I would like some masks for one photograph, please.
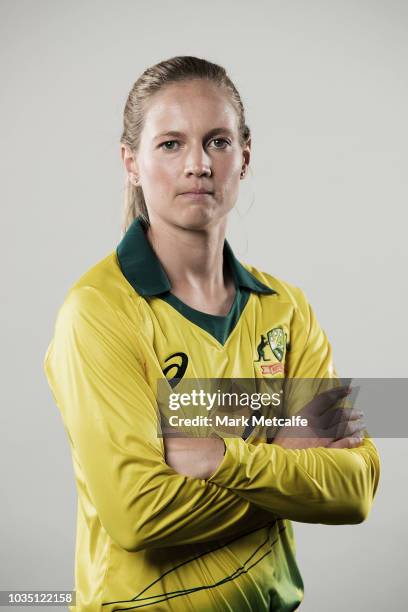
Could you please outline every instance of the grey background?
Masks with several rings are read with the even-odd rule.
[[[125,178],[118,150],[123,108],[130,86],[147,66],[174,55],[195,54],[224,65],[242,94],[253,136],[252,174],[243,183],[237,208],[231,215],[228,237],[239,258],[303,288],[332,343],[339,375],[361,377],[406,377],[407,226],[407,47],[408,5],[402,1],[256,1],[186,2],[1,0],[0,9],[1,112],[2,292],[2,351],[3,393],[1,463],[2,500],[0,589],[69,589],[73,587],[76,495],[68,441],[45,379],[42,362],[57,312],[69,287],[92,265],[113,250],[118,241]],[[406,439],[376,440],[382,459],[381,485],[367,522],[356,526],[295,525],[299,562],[306,589],[302,612],[402,610],[407,539]]]

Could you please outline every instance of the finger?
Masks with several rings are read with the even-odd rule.
[[[356,436],[358,437],[351,436],[340,440],[337,440],[328,445],[329,448],[354,448],[360,445],[363,439],[364,438]]]
[[[366,423],[361,420],[354,420],[346,423],[341,423],[337,425],[326,430],[328,434],[334,439],[346,438],[347,437],[354,436],[362,430],[366,428]]]
[[[310,448],[325,447],[332,442],[332,438],[317,437],[299,438],[289,437],[285,437],[279,438],[277,437],[273,439],[273,443],[287,449],[305,449]]]
[[[358,410],[351,408],[338,408],[333,411],[333,414],[335,414],[332,424],[351,421],[360,419],[364,417],[364,411]]]
[[[326,410],[334,405],[341,399],[345,397],[350,394],[351,388],[347,386],[342,386],[340,387],[336,387],[323,392],[316,396],[304,409],[304,414],[310,413],[316,416],[320,416],[326,412]]]
[[[319,417],[313,416],[309,417],[309,424],[313,427],[318,427],[328,429],[339,426],[348,424],[350,422],[356,421],[364,417],[364,413],[360,410],[356,410],[351,408],[334,408],[327,411]]]
[[[348,422],[345,426],[344,433],[343,437],[348,437],[348,435],[352,435],[355,433],[354,432],[362,430],[366,428],[366,424],[364,420],[365,419],[360,419],[356,420],[353,420]]]

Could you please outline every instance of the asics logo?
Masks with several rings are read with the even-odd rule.
[[[188,356],[183,352],[176,352],[171,355],[164,360],[167,362],[171,359],[176,358],[180,358],[182,362],[178,363],[172,363],[167,366],[162,370],[172,388],[176,386],[183,377],[186,371],[188,363]],[[168,373],[175,369],[173,376],[169,377]]]

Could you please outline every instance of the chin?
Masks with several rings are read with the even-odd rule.
[[[177,224],[187,229],[197,229],[195,230],[203,229],[220,220],[224,215],[220,215],[220,211],[208,206],[194,204],[183,210],[177,216]]]

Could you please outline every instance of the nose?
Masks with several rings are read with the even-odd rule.
[[[192,174],[196,176],[211,176],[212,172],[210,165],[208,161],[209,159],[207,153],[202,149],[202,145],[196,149],[190,151],[190,153],[186,159],[184,173],[186,177]]]

